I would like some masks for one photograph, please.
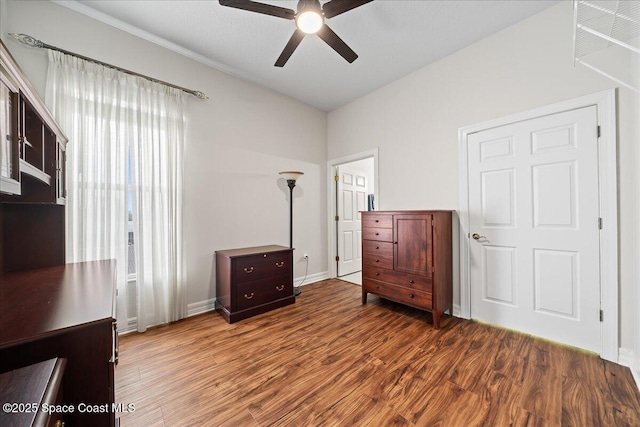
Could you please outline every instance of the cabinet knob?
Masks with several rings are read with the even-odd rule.
[[[381,261],[378,259],[377,258],[375,262],[378,263]]]
[[[253,292],[250,294],[246,294],[245,292],[244,297],[244,298],[248,300],[253,298],[254,297],[254,293]]]
[[[254,271],[254,267],[252,265],[250,268],[246,268],[245,266],[244,271],[244,272],[248,274],[252,273]]]
[[[410,280],[409,282],[410,284],[414,284],[415,283],[414,280]]]
[[[399,243],[396,241],[393,243],[397,245]]]
[[[285,286],[283,285],[278,285],[280,286],[276,286],[276,289],[279,291],[283,291]]]
[[[379,246],[376,246],[376,250],[380,249],[379,248]]]
[[[264,253],[263,258],[266,258],[267,256],[267,254],[265,254]]]
[[[283,267],[285,263],[286,262],[282,261],[280,262],[276,262],[275,265],[279,268]]]
[[[379,220],[376,219],[375,222],[378,223],[379,223]]]
[[[379,234],[379,232],[376,232],[375,235],[378,236]]]
[[[378,276],[381,274],[378,272],[377,271],[375,275]]]
[[[409,298],[412,299],[414,298],[414,294],[409,294]]]

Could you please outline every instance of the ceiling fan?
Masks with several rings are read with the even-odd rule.
[[[300,43],[306,34],[316,34],[346,60],[351,64],[359,56],[335,33],[331,29],[324,21],[374,0],[330,0],[321,6],[319,0],[299,0],[296,11],[278,6],[246,0],[218,0],[221,5],[245,10],[291,20],[295,20],[297,28],[274,65],[278,67],[283,67]]]

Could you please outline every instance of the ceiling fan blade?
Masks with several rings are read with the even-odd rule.
[[[374,0],[331,0],[323,5],[322,9],[326,18],[331,18],[355,8],[363,5]]]
[[[219,0],[219,5],[240,9],[287,19],[293,20],[295,17],[295,11],[290,9],[284,8],[277,6],[246,0]]]
[[[277,67],[283,67],[286,63],[292,54],[298,46],[306,34],[297,28],[283,50],[281,54],[274,65]]]
[[[328,27],[328,25],[324,24],[317,34],[320,38],[324,41],[338,53],[346,60],[350,63],[354,62],[358,57],[358,56],[339,36]]]

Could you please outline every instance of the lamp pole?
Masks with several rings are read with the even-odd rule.
[[[280,173],[281,176],[286,179],[290,192],[290,248],[293,249],[293,190],[296,184],[297,179],[299,179],[303,174],[303,172],[295,171],[285,171]],[[293,286],[294,292],[294,296],[298,296],[301,292],[299,287]]]
[[[296,184],[296,180],[291,179],[287,179],[287,183],[290,190],[290,248],[293,248],[293,190]]]

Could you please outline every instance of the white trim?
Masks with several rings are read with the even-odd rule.
[[[342,164],[349,163],[373,157],[374,161],[374,196],[375,202],[379,209],[380,204],[379,191],[379,151],[377,147],[366,151],[350,155],[327,161],[327,202],[328,242],[328,259],[329,265],[328,278],[337,278],[337,266],[335,261],[336,251],[335,217],[336,207],[336,199],[334,173],[336,167]]]
[[[640,391],[640,370],[636,366],[636,356],[635,352],[631,349],[625,348],[619,348],[619,356],[618,363],[629,368],[635,381],[637,387]]]
[[[316,274],[308,275],[305,280],[304,278],[304,283],[297,285],[298,283],[302,282],[304,276],[299,278],[294,278],[294,285],[299,286],[303,286],[318,282],[324,280],[329,279],[329,274],[328,270],[323,272],[315,273]]]
[[[618,236],[617,167],[616,88],[603,91],[550,105],[465,127],[459,129],[459,156],[460,250],[460,317],[470,318],[471,312],[469,270],[469,220],[467,146],[466,140],[470,134],[481,131],[543,116],[595,105],[597,109],[598,124],[601,128],[601,135],[599,139],[599,181],[600,215],[603,219],[604,226],[600,233],[601,309],[605,312],[601,330],[602,346],[600,356],[607,361],[618,362],[618,336],[619,332],[618,311]]]
[[[187,309],[187,317],[190,317],[201,314],[211,311],[215,311],[215,303],[216,299],[214,298],[188,304]]]
[[[251,80],[253,77],[248,73],[240,72],[224,64],[206,57],[191,50],[185,48],[163,38],[148,32],[101,12],[75,0],[50,0],[54,3],[79,13],[103,23],[133,35],[186,57],[230,75],[246,80]],[[267,84],[263,81],[262,84]]]
[[[7,12],[8,14],[7,0],[0,0],[0,40],[5,41],[6,41],[7,27]]]
[[[216,298],[209,299],[188,304],[187,309],[187,317],[191,317],[208,312],[214,311]],[[329,278],[327,271],[309,275],[308,275],[304,281],[300,286],[304,286],[307,285],[324,280]],[[304,277],[294,278],[293,284],[301,282]]]

